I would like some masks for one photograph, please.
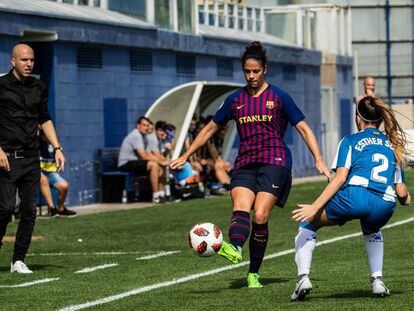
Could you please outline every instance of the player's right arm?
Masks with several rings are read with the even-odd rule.
[[[232,102],[231,97],[228,97],[222,104],[217,111],[213,118],[200,132],[196,137],[192,144],[182,156],[172,161],[169,168],[176,169],[180,169],[188,160],[191,155],[208,142],[209,139],[211,138],[221,125],[225,125],[232,117],[232,109],[231,111]]]
[[[170,167],[172,169],[178,169],[184,165],[187,161],[189,157],[205,144],[206,144],[208,140],[212,137],[219,127],[219,125],[212,120],[202,129],[193,142],[184,154],[180,157],[176,159],[171,162]]]

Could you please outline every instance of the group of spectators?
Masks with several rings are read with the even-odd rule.
[[[169,171],[168,166],[171,160],[171,155],[176,143],[175,126],[164,121],[157,121],[154,126],[152,121],[146,117],[142,116],[137,120],[135,127],[124,139],[121,146],[118,159],[118,168],[124,172],[131,172],[138,176],[148,176],[152,192],[152,203],[165,203],[181,199],[180,191],[175,190],[187,185],[195,186],[204,193],[204,189],[212,190],[213,194],[224,194],[228,192],[230,181],[229,175],[231,168],[230,164],[221,158],[221,154],[226,128],[224,128],[196,154],[192,156],[189,162],[191,173],[183,180],[178,180],[176,176]],[[202,117],[198,120],[195,116],[191,121],[183,151],[191,144],[197,134],[211,119]]]

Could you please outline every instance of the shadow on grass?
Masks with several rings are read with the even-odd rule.
[[[35,264],[31,264],[27,266],[33,271],[39,271],[52,268],[63,268],[63,266],[59,265],[48,264],[42,265]],[[0,272],[9,272],[10,270],[10,266],[2,266],[4,267],[0,267]]]
[[[292,281],[290,279],[282,278],[260,278],[260,282],[264,285],[272,284],[277,283],[284,283]],[[231,289],[237,289],[245,287],[247,287],[247,282],[246,278],[242,278],[238,279],[233,279],[230,286],[228,287]]]
[[[351,291],[339,293],[335,293],[327,296],[318,296],[318,299],[319,298],[338,299],[360,298],[373,298],[372,292],[369,290],[353,290]],[[402,291],[392,291],[391,295],[397,295],[403,293]],[[312,296],[316,298],[317,296]]]

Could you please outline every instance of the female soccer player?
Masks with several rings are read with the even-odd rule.
[[[240,144],[231,179],[230,187],[233,204],[233,215],[230,222],[229,233],[230,243],[224,242],[218,254],[226,258],[234,264],[240,263],[242,259],[241,250],[250,233],[250,211],[254,207],[254,216],[252,224],[252,232],[250,236],[250,265],[247,281],[249,288],[261,288],[258,272],[264,256],[268,238],[268,219],[274,204],[283,207],[287,199],[291,185],[291,171],[292,161],[291,154],[283,139],[289,121],[294,126],[295,126],[315,158],[317,170],[329,176],[329,171],[320,154],[315,135],[304,120],[305,117],[288,94],[282,90],[264,81],[267,70],[267,62],[266,51],[259,42],[253,42],[246,48],[242,58],[242,68],[247,85],[237,90],[226,99],[216,113],[212,120],[203,128],[190,147],[183,155],[171,163],[171,168],[176,169],[184,165],[190,156],[210,139],[220,126],[225,125],[230,118],[235,120],[240,138]]]
[[[404,183],[404,178],[401,167],[404,162],[406,140],[400,126],[388,106],[379,99],[372,97],[364,97],[358,104],[356,111],[356,123],[360,132],[346,136],[341,141],[332,168],[337,174],[312,205],[298,204],[300,208],[293,211],[293,219],[300,222],[300,228],[295,240],[295,259],[298,271],[298,280],[294,291],[291,300],[302,300],[313,289],[309,277],[312,255],[316,241],[316,232],[320,227],[334,225],[342,225],[346,222],[353,219],[359,219],[365,239],[365,245],[371,271],[371,286],[374,296],[384,297],[389,295],[389,290],[384,284],[382,278],[383,254],[383,238],[380,230],[388,221],[392,215],[396,205],[394,197],[397,197],[402,205],[410,205],[411,197]],[[385,136],[378,128],[384,123]]]

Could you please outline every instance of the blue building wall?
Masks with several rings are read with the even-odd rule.
[[[39,29],[58,31],[60,40],[53,42],[53,76],[50,87],[54,103],[52,109],[59,138],[64,147],[67,164],[64,176],[69,182],[71,188],[67,205],[75,205],[95,203],[99,198],[98,159],[97,154],[99,149],[111,144],[133,128],[137,118],[145,113],[152,103],[160,96],[175,86],[195,80],[214,80],[240,82],[244,81],[240,67],[240,55],[247,43],[235,40],[224,40],[151,29],[141,29],[111,26],[34,16],[25,16],[0,12],[0,72],[7,72],[10,67],[9,63],[11,47],[20,41],[18,36],[24,28],[35,27]],[[307,116],[308,123],[318,136],[320,131],[320,70],[321,56],[319,52],[281,46],[266,45],[269,57],[269,66],[267,80],[288,92]],[[285,138],[291,147],[294,160],[294,176],[304,176],[314,173],[312,157],[296,131],[289,130]],[[77,68],[77,50],[79,45],[98,47],[102,49],[102,68]],[[131,48],[142,48],[152,52],[152,71],[147,72],[130,71],[129,55]],[[176,73],[176,53],[187,53],[196,56],[196,70],[194,75]],[[224,57],[233,61],[233,77],[217,77],[216,59]],[[11,17],[15,20],[13,27],[7,22]]]
[[[340,120],[341,124],[340,129],[341,129],[340,134],[341,137],[352,133],[353,125],[354,121],[353,108],[354,103],[353,100],[353,85],[352,58],[339,56],[337,58],[337,79],[338,99],[340,115]]]

